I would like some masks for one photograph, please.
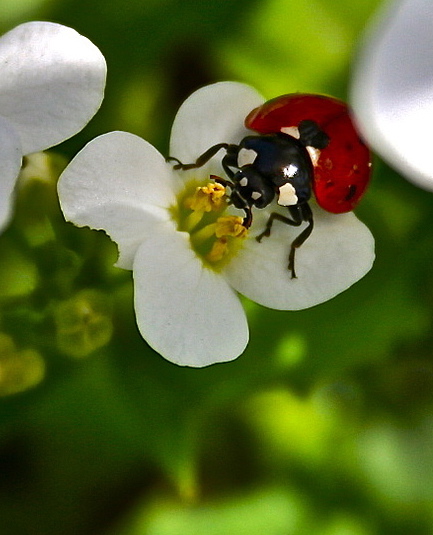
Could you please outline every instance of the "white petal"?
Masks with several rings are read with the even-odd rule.
[[[250,132],[244,126],[244,121],[249,112],[264,102],[263,97],[254,89],[247,85],[235,82],[219,82],[202,88],[192,94],[181,106],[174,120],[171,136],[170,155],[176,157],[184,163],[191,163],[201,154],[214,145],[220,143],[237,143]],[[222,152],[218,156],[219,160],[224,153]]]
[[[369,144],[392,166],[422,187],[433,189],[433,159],[431,155],[431,148],[433,117],[433,6],[432,0],[404,0],[387,4],[386,9],[370,28],[365,37],[354,73],[352,89],[352,103],[361,131]]]
[[[174,189],[176,177],[159,152],[151,145],[137,136],[124,132],[111,132],[95,139],[86,145],[71,162],[60,177],[58,188],[61,206],[66,219],[80,226],[90,226],[94,228],[103,228],[94,221],[90,222],[88,218],[95,209],[109,205],[121,205],[138,208],[153,207],[168,208],[175,203]]]
[[[72,160],[59,179],[58,188],[60,205],[66,219],[78,226],[88,226],[94,229],[103,230],[119,245],[119,258],[116,266],[131,270],[133,260],[139,245],[150,231],[152,217],[162,221],[169,221],[170,215],[168,208],[175,205],[174,189],[178,186],[176,176],[159,152],[150,144],[137,136],[123,132],[111,132],[93,140]]]
[[[248,328],[244,311],[237,296],[221,276],[206,268],[189,247],[189,239],[187,234],[173,231],[168,226],[160,225],[158,230],[153,233],[140,247],[134,262],[135,304],[138,325],[142,335],[155,350],[168,360],[182,366],[202,367],[215,363],[233,360],[243,352],[248,341]]]
[[[0,116],[0,160],[1,164],[0,169],[0,231],[4,228],[10,220],[13,202],[13,195],[17,177],[21,168],[22,152],[20,142],[18,135],[9,122]]]
[[[61,25],[47,22],[30,22],[18,26],[0,38],[0,114],[8,118],[20,134],[24,154],[46,149],[67,139],[81,130],[98,110],[102,101],[105,84],[106,72],[105,60],[98,48],[87,39],[72,29]]]
[[[233,262],[228,265],[225,273],[230,283],[238,291],[254,301],[269,308],[288,310],[297,310],[307,308],[328,300],[345,290],[365,275],[370,269],[374,260],[374,240],[368,228],[355,217],[354,213],[340,214],[330,214],[318,208],[313,208],[315,225],[312,234],[296,252],[295,263],[297,278],[291,279],[287,266],[291,241],[301,232],[303,227],[294,228],[275,220],[270,237],[263,238],[260,244],[253,238],[246,241],[245,246]]]
[[[174,222],[169,219],[167,211],[157,207],[148,206],[136,207],[123,203],[114,203],[110,204],[105,204],[94,208],[88,212],[80,214],[80,220],[86,220],[86,225],[93,229],[104,230],[109,236],[118,246],[119,256],[115,265],[120,268],[125,269],[132,270],[135,256],[139,247],[149,234],[153,233],[155,225],[159,226],[164,223],[171,226],[172,232],[176,231]]]

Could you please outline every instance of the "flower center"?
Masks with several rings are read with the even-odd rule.
[[[247,230],[243,225],[243,218],[238,216],[226,214],[228,199],[225,187],[218,183],[209,183],[205,186],[199,186],[195,182],[187,185],[180,197],[177,211],[178,229],[189,233],[191,245],[196,254],[213,269],[217,270],[227,263],[240,247],[247,234]]]

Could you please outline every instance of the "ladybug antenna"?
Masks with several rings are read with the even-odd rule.
[[[225,187],[230,187],[232,190],[234,187],[234,185],[232,181],[225,179],[216,175],[210,175],[210,179],[214,180],[215,182],[220,184]]]

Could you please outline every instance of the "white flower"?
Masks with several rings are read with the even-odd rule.
[[[387,3],[371,24],[363,40],[355,67],[352,85],[352,104],[361,132],[371,147],[393,167],[419,186],[433,190],[433,164],[432,151],[433,129],[433,2],[429,0],[399,0]]]
[[[240,212],[231,207],[228,212],[220,186],[210,183],[210,174],[225,177],[221,164],[221,153],[201,168],[188,171],[176,171],[155,148],[137,136],[123,132],[111,132],[92,141],[75,157],[59,179],[59,197],[65,217],[74,224],[104,230],[118,245],[120,254],[117,266],[133,270],[135,289],[135,307],[139,329],[150,345],[167,359],[178,364],[198,367],[234,359],[242,353],[248,341],[247,321],[236,291],[269,308],[293,310],[309,307],[328,300],[354,283],[370,269],[374,255],[373,239],[369,231],[352,213],[331,215],[314,206],[315,227],[312,235],[296,253],[298,279],[291,279],[287,264],[290,243],[300,230],[276,222],[270,237],[259,243],[254,239],[263,228],[269,214],[267,210],[254,210],[253,224],[246,238]],[[208,148],[220,142],[237,143],[249,132],[242,126],[245,116],[264,100],[253,88],[238,83],[224,82],[202,88],[186,100],[175,118],[171,137],[170,154],[184,162],[192,162]],[[230,216],[234,209],[239,217]]]
[[[81,130],[98,110],[102,101],[106,75],[105,59],[95,45],[72,29],[61,25],[48,22],[30,22],[18,26],[0,38],[0,230],[5,227],[11,216],[14,187],[21,165],[22,156],[49,148],[67,139]]]

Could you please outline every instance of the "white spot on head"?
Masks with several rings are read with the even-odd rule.
[[[295,176],[298,171],[298,167],[292,164],[288,165],[290,166],[284,168],[283,171],[284,176],[288,178],[291,178]]]
[[[318,162],[320,155],[320,150],[311,146],[307,146],[306,148],[308,152],[313,165],[314,166],[316,166]]]
[[[254,200],[256,200],[262,197],[262,194],[259,192],[254,192],[251,194],[251,198]]]
[[[280,129],[281,132],[290,136],[296,139],[300,139],[300,135],[298,127],[294,126],[289,126],[291,127],[284,127]]]
[[[239,181],[239,185],[242,187],[246,187],[248,184],[248,179],[245,177],[244,177]]]
[[[257,156],[257,152],[252,149],[249,149],[243,148],[239,151],[238,156],[238,167],[240,168],[244,166],[244,165],[248,165],[253,164]]]
[[[296,194],[296,191],[292,184],[287,183],[279,188],[278,204],[282,206],[289,206],[296,205],[298,201],[298,198]]]

